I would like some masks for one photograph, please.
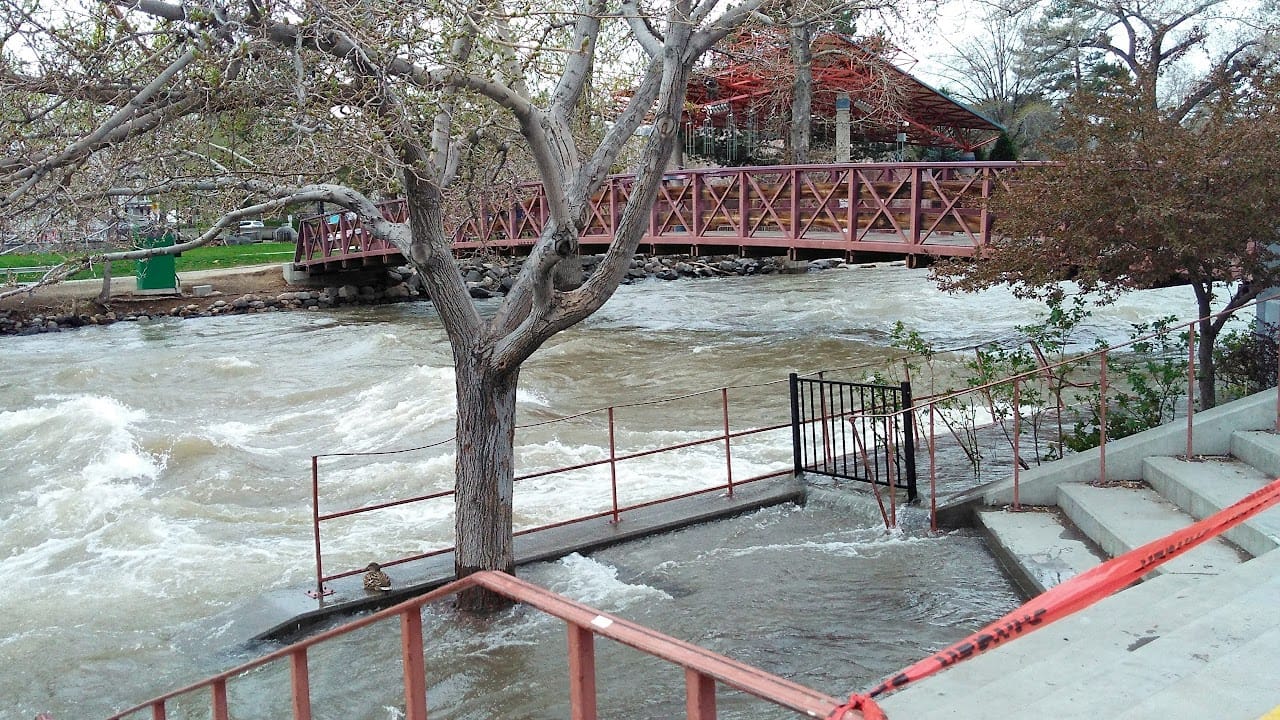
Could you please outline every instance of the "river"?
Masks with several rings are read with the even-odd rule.
[[[0,720],[20,720],[48,710],[60,720],[103,716],[246,659],[229,619],[262,591],[307,585],[313,572],[309,510],[309,456],[318,452],[401,448],[447,438],[452,433],[453,377],[445,337],[428,303],[133,323],[0,340],[0,706]],[[886,534],[870,512],[815,503],[805,508],[779,508],[521,571],[535,582],[834,694],[861,688],[1017,605],[1016,596],[978,540],[963,531],[930,536],[917,514],[905,532]],[[759,387],[735,393],[735,412],[761,424],[775,423],[786,373],[872,363],[886,356],[889,332],[900,319],[940,349],[1011,336],[1042,311],[1001,291],[951,297],[932,289],[923,270],[880,264],[804,275],[645,283],[623,287],[599,314],[554,339],[524,366],[519,397],[520,423],[529,424],[614,404],[634,403],[728,385]],[[531,613],[513,611],[485,629],[458,628],[444,610],[427,610],[432,717],[564,717],[563,629]],[[312,658],[317,717],[397,718],[398,671],[380,672],[374,659],[398,657],[393,629],[366,632]],[[671,717],[682,707],[679,674],[642,659],[601,650],[602,716]],[[410,552],[447,540],[451,521],[444,505],[350,527],[336,539],[336,552],[357,559]],[[401,496],[448,485],[452,459],[442,451],[370,472],[356,467],[343,477],[334,502]],[[520,470],[600,458],[605,439],[598,427],[572,423],[520,432]],[[1092,317],[1089,330],[1116,342],[1128,336],[1128,323],[1170,313],[1191,317],[1190,292],[1173,288],[1131,295]],[[639,447],[671,444],[688,431],[683,412],[658,407],[629,421],[626,440]],[[521,522],[537,523],[584,511],[594,493],[552,483],[517,514]],[[631,480],[655,492],[677,487],[714,460],[693,453],[679,464],[650,465]],[[743,472],[788,465],[789,437],[783,433],[742,454]],[[264,673],[237,692],[260,693],[238,717],[262,716],[278,674]],[[737,696],[722,699],[723,717],[777,717]]]

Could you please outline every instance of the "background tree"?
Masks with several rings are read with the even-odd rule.
[[[1057,111],[1050,96],[1045,93],[1042,86],[1047,68],[1029,61],[1025,43],[1026,34],[1032,22],[1031,13],[1011,14],[997,7],[987,14],[978,33],[960,44],[953,44],[943,72],[952,95],[1004,127],[1014,145],[1030,152],[1033,158],[1040,156],[1037,146],[1041,137],[1057,124]]]
[[[1238,86],[1272,56],[1276,39],[1275,9],[1264,3],[1245,5],[1227,0],[1158,0],[1148,3],[1133,4],[1098,0],[1005,0],[1001,10],[1011,16],[1028,19],[1023,36],[1022,62],[1033,65],[1045,94],[1084,95],[1105,92],[1127,77],[1138,106],[1152,112],[1159,108],[1171,119],[1181,123],[1195,108],[1225,88]]]
[[[4,214],[61,216],[79,207],[102,214],[113,207],[112,194],[218,193],[223,213],[198,239],[164,251],[175,252],[206,242],[240,218],[322,201],[353,211],[373,234],[394,244],[418,270],[451,342],[457,385],[456,568],[459,577],[481,569],[513,570],[512,498],[515,397],[521,364],[549,338],[592,314],[610,298],[630,266],[675,143],[690,70],[702,54],[762,4],[745,0],[722,10],[716,0],[678,0],[641,6],[637,0],[583,0],[562,4],[489,1],[462,5],[432,1],[372,0],[358,4],[244,0],[214,5],[153,0],[117,0],[77,10],[58,3],[0,0],[0,37],[6,38],[0,76],[5,98],[7,144],[0,162]],[[512,136],[546,190],[549,221],[495,315],[482,317],[471,301],[455,262],[444,220],[472,168],[492,170]],[[641,124],[649,123],[633,191],[620,217],[616,240],[584,282],[576,242],[591,199]],[[631,43],[618,57],[631,90],[593,145],[579,144],[583,98],[601,43],[609,32],[625,33]],[[380,192],[402,191],[411,210],[408,224],[388,222],[373,203]],[[464,608],[483,609],[501,600],[480,590],[459,599]],[[68,266],[155,255],[152,250],[101,254]],[[231,137],[251,137],[249,152],[227,146]]]
[[[1186,123],[1147,108],[1137,89],[1123,83],[1105,95],[1080,97],[1066,110],[1060,139],[1078,149],[1059,158],[1057,164],[1023,169],[993,203],[1000,238],[989,261],[967,264],[946,264],[935,270],[947,288],[968,290],[1008,283],[1020,295],[1062,297],[1062,280],[1071,279],[1084,291],[1100,291],[1106,299],[1128,290],[1187,283],[1193,291],[1201,319],[1198,328],[1199,394],[1203,408],[1216,404],[1212,346],[1231,313],[1280,280],[1273,247],[1280,241],[1280,196],[1273,191],[1274,173],[1280,162],[1280,96],[1275,75],[1255,76],[1248,85],[1219,93]],[[1214,302],[1225,294],[1226,302],[1215,311]]]

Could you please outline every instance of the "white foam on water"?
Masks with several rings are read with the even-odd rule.
[[[219,356],[210,359],[208,363],[214,371],[221,371],[233,373],[244,370],[250,370],[258,367],[258,365],[250,360],[235,356]]]
[[[546,567],[547,577],[539,578],[549,589],[572,599],[608,612],[616,612],[640,602],[670,601],[673,597],[660,589],[639,583],[628,583],[618,579],[618,569],[575,552]]]
[[[375,383],[340,405],[330,407],[327,411],[334,414],[334,431],[342,440],[342,446],[354,449],[372,449],[407,444],[406,440],[426,428],[452,421],[455,411],[455,376],[452,367],[416,366],[407,371],[393,373],[386,379]]]
[[[544,408],[553,406],[545,393],[534,389],[526,388],[522,386],[518,388],[516,398],[518,404],[529,405]]]

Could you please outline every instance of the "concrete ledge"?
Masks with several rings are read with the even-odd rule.
[[[1196,414],[1193,419],[1194,435],[1193,452],[1204,455],[1224,455],[1230,453],[1232,433],[1237,430],[1261,430],[1274,428],[1276,420],[1276,392],[1275,388]],[[1172,456],[1186,454],[1186,425],[1184,419],[1128,437],[1108,442],[1106,448],[1107,480],[1140,480],[1144,458],[1161,455]],[[1100,451],[1097,448],[1019,473],[1019,502],[1035,505],[1050,505],[1056,503],[1056,488],[1060,483],[1097,481]],[[985,504],[996,506],[1012,503],[1013,486],[1011,477],[951,500],[947,504],[971,502],[978,493]]]
[[[788,502],[804,503],[805,485],[790,476],[735,486],[732,499],[722,490],[629,511],[615,525],[606,517],[582,521],[515,537],[516,565],[552,560],[576,552],[586,553],[622,542]],[[370,594],[363,589],[361,575],[338,579],[325,586],[334,593],[317,600],[305,594],[313,585],[269,592],[247,607],[236,608],[230,616],[231,632],[252,642],[292,642],[337,617],[384,608],[429,591],[455,579],[452,551],[437,556],[386,568],[395,586],[391,592]]]
[[[1137,488],[1117,487],[1101,488],[1082,483],[1072,483],[1059,486],[1057,504],[1076,526],[1113,558],[1144,544],[1190,525],[1193,520],[1157,493],[1145,487]],[[1239,552],[1216,537],[1156,568],[1152,574],[1171,573],[1197,575],[1219,575],[1244,561]]]
[[[1031,510],[1017,513],[1006,510],[987,510],[976,513],[976,524],[983,534],[991,551],[1010,578],[1027,598],[1033,597],[1058,584],[1101,563],[1107,558],[1054,511]]]

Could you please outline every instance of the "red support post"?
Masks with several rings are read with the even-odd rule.
[[[793,168],[788,172],[790,179],[790,195],[789,210],[790,220],[785,234],[789,238],[794,240],[799,236],[800,216],[800,170]]]
[[[619,521],[619,511],[617,481],[617,462],[614,415],[614,407],[608,407],[608,423],[611,483],[612,499],[612,518],[611,522],[616,525]]]
[[[1013,429],[1013,507],[1015,511],[1021,510],[1019,495],[1020,467],[1020,382],[1016,377],[1013,381],[1013,404],[1014,408]]]
[[[227,696],[227,683],[226,679],[218,679],[213,682],[211,686],[212,704],[212,720],[229,720],[229,712]]]
[[[152,720],[166,720],[166,708],[164,700],[159,700],[151,704],[152,716]]]
[[[920,168],[914,167],[909,170],[911,176],[910,201],[911,211],[908,230],[909,234],[909,244],[916,247],[920,242],[920,224],[922,212],[922,194],[921,190],[922,172]]]
[[[686,717],[690,720],[715,720],[716,716],[715,685],[715,679],[689,668],[685,668],[686,686]]]
[[[1099,434],[1100,438],[1099,453],[1099,482],[1106,483],[1106,440],[1107,434],[1106,421],[1107,399],[1107,380],[1108,350],[1103,350],[1100,355],[1100,369],[1099,390],[1100,394],[1099,407]]]
[[[930,484],[930,529],[935,533],[938,529],[937,521],[936,488],[936,465],[935,402],[929,401],[929,444]]]
[[[597,695],[595,669],[594,634],[588,629],[569,622],[568,627],[568,650],[571,720],[597,720]]]
[[[728,387],[722,388],[722,403],[723,415],[724,437],[728,495],[732,499],[734,490],[731,456],[731,436],[728,403]]]
[[[405,720],[427,720],[427,701],[421,608],[413,605],[400,613],[401,625],[402,658],[405,699]]]
[[[313,515],[312,516],[316,578],[316,586],[314,591],[314,597],[318,598],[326,595],[323,583],[322,556],[321,548],[319,510],[318,461],[318,456],[313,455],[311,459]]]
[[[311,710],[307,650],[304,646],[290,652],[290,670],[292,694],[292,708],[294,720],[311,720]]]
[[[1194,320],[1188,327],[1188,378],[1186,444],[1186,458],[1189,462],[1193,457],[1193,422],[1195,403],[1195,376],[1196,328]]]

